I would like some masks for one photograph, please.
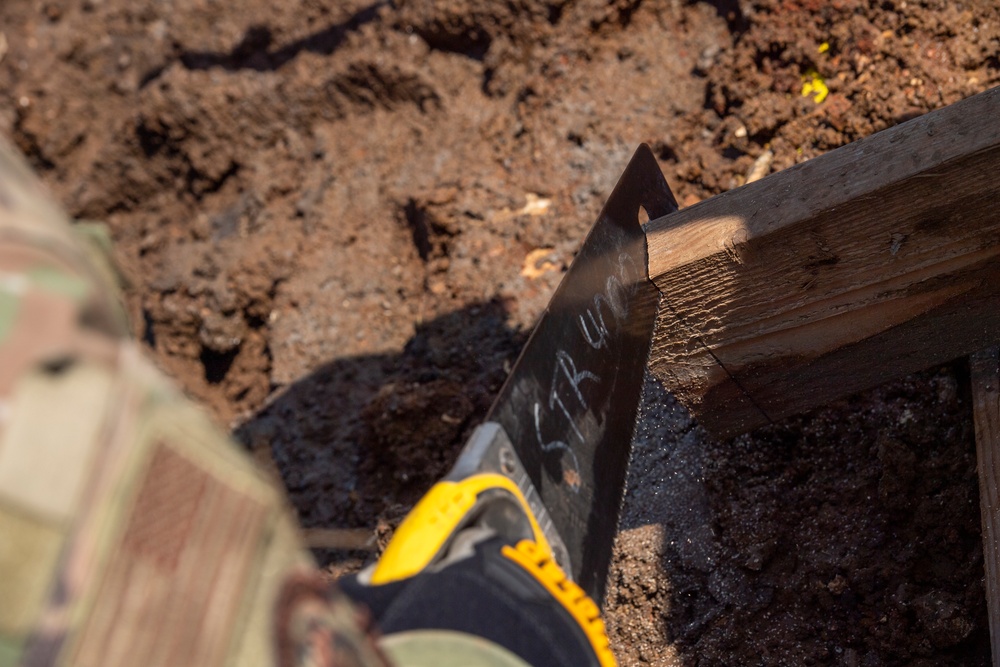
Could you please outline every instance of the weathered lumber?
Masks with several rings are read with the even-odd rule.
[[[995,88],[647,224],[650,275],[664,296],[651,353],[651,369],[714,435],[727,436],[827,403],[834,398],[988,347],[1000,338],[1000,91]]]
[[[971,379],[973,396],[982,528],[985,578],[993,665],[1000,667],[1000,348],[996,347],[970,355]]]

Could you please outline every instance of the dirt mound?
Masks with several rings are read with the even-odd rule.
[[[387,529],[448,464],[488,404],[636,144],[650,142],[680,202],[687,204],[743,184],[751,170],[775,171],[1000,82],[1000,10],[992,0],[754,0],[750,1],[422,0],[219,4],[180,0],[167,12],[154,0],[8,1],[0,9],[0,83],[10,102],[0,107],[0,130],[12,136],[74,216],[108,220],[132,286],[127,297],[137,332],[162,367],[280,471],[305,524]],[[713,443],[654,387],[650,387],[609,598],[614,641],[625,664],[986,664],[988,660],[974,464],[962,373],[949,366],[731,442]],[[363,555],[327,553],[347,568]]]

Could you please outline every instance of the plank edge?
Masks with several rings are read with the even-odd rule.
[[[1000,347],[993,347],[970,355],[970,372],[973,396],[977,459],[977,472],[979,477],[985,585],[988,612],[992,662],[995,667],[1000,667]]]

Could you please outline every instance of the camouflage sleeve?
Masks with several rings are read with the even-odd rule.
[[[384,665],[363,619],[318,573],[301,542],[283,496],[213,424],[154,370],[130,338],[111,271],[94,246],[83,242],[12,150],[0,138],[0,665]]]

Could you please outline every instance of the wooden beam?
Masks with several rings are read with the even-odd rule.
[[[1000,87],[918,118],[647,224],[650,275],[663,295],[651,356],[652,370],[715,436],[729,436],[826,403],[833,399],[983,348],[1000,340],[1000,92]]]
[[[995,347],[970,356],[971,378],[973,393],[975,427],[977,450],[977,464],[980,489],[981,518],[983,533],[985,579],[993,666],[1000,667],[1000,348]]]

